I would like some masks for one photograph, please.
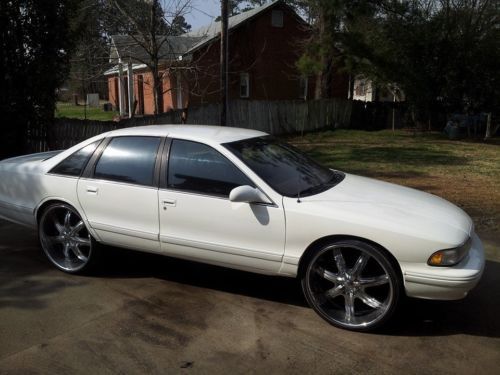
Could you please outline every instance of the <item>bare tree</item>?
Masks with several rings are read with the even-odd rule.
[[[221,0],[221,22],[220,65],[221,89],[221,113],[220,126],[227,126],[228,95],[229,86],[228,83],[228,58],[229,54],[228,47],[228,0]]]
[[[72,92],[81,94],[84,99],[87,93],[92,92],[98,92],[101,97],[105,97],[107,90],[106,80],[103,76],[103,71],[109,68],[109,41],[103,23],[102,12],[104,5],[103,0],[83,0],[78,3],[78,8],[72,20],[72,24],[75,31],[75,47],[70,60],[70,72],[67,83]]]
[[[169,65],[174,64],[177,57],[176,45],[174,35],[178,34],[177,21],[191,10],[191,0],[108,0],[114,12],[114,18],[117,23],[125,24],[126,34],[135,45],[130,48],[140,47],[142,53],[135,53],[132,60],[144,64],[151,71],[153,83],[154,113],[157,114],[163,112],[163,79]]]

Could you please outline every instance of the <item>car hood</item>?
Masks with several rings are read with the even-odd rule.
[[[470,236],[472,229],[472,220],[462,209],[443,199],[434,195],[413,189],[373,179],[350,174],[346,174],[345,179],[335,187],[319,194],[302,199],[302,201],[325,206],[335,206],[343,211],[354,211],[358,214],[362,213],[369,220],[381,220],[385,222],[395,222],[399,225],[410,227],[415,225],[424,226],[431,226],[435,229],[446,227],[452,227]]]

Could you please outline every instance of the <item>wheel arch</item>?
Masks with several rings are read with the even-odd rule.
[[[404,284],[404,279],[401,267],[393,254],[383,246],[374,241],[358,236],[341,234],[343,235],[331,235],[320,238],[311,243],[306,249],[300,258],[297,275],[298,279],[302,277],[306,269],[308,262],[318,250],[325,246],[334,242],[338,242],[344,240],[354,240],[364,242],[375,247],[383,254],[384,254],[394,267],[398,274],[402,283]]]
[[[35,224],[38,228],[39,221],[43,212],[48,206],[52,204],[59,203],[66,204],[70,206],[75,210],[85,223],[91,235],[99,242],[102,241],[94,229],[90,224],[88,220],[81,207],[74,204],[70,201],[66,199],[58,197],[48,197],[41,201],[38,206],[34,210]]]
[[[69,205],[81,216],[79,217],[85,218],[77,207],[71,202],[67,200],[62,198],[51,197],[45,199],[41,201],[34,211],[35,221],[38,226],[38,224],[41,216],[45,209],[52,204],[55,204],[60,203]]]

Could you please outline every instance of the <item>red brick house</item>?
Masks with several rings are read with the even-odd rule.
[[[314,80],[301,77],[295,66],[296,62],[300,55],[301,45],[308,37],[310,30],[307,23],[289,6],[280,1],[276,1],[229,18],[229,99],[272,100],[287,100],[311,98],[314,88],[312,84]],[[217,103],[220,99],[219,83],[220,39],[220,22],[215,22],[207,26],[177,37],[166,37],[163,65],[163,111],[208,103]],[[110,60],[118,64],[104,74],[108,77],[109,99],[122,114],[131,113],[130,109],[135,107],[135,114],[153,114],[152,76],[139,57],[143,53],[130,37],[122,36],[114,36]],[[344,79],[345,88],[337,89],[345,98],[348,90],[348,82]]]
[[[131,116],[134,109],[136,115],[154,114],[153,81],[153,76],[148,67],[142,62],[148,58],[146,52],[129,36],[115,34],[112,38],[112,45],[110,59],[116,65],[104,73],[108,82],[108,99],[121,114]],[[187,83],[182,86],[182,77],[180,73],[192,64],[185,54],[191,47],[201,39],[187,36],[160,36],[156,38],[163,42],[161,52],[160,69],[163,74],[163,92],[162,99],[163,107],[161,112],[173,109],[187,107],[189,94]]]

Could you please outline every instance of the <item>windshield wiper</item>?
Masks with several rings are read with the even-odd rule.
[[[316,194],[327,190],[332,187],[336,186],[340,181],[342,181],[345,176],[343,173],[335,172],[337,171],[332,171],[332,177],[327,181],[318,185],[309,187],[303,190],[300,190],[297,194],[297,198],[300,203],[300,196],[308,196]]]
[[[297,198],[300,199],[301,196],[307,196],[315,194],[315,193],[323,191],[323,188],[328,185],[330,184],[328,183],[325,183],[318,185],[307,188],[298,192],[297,194]]]

